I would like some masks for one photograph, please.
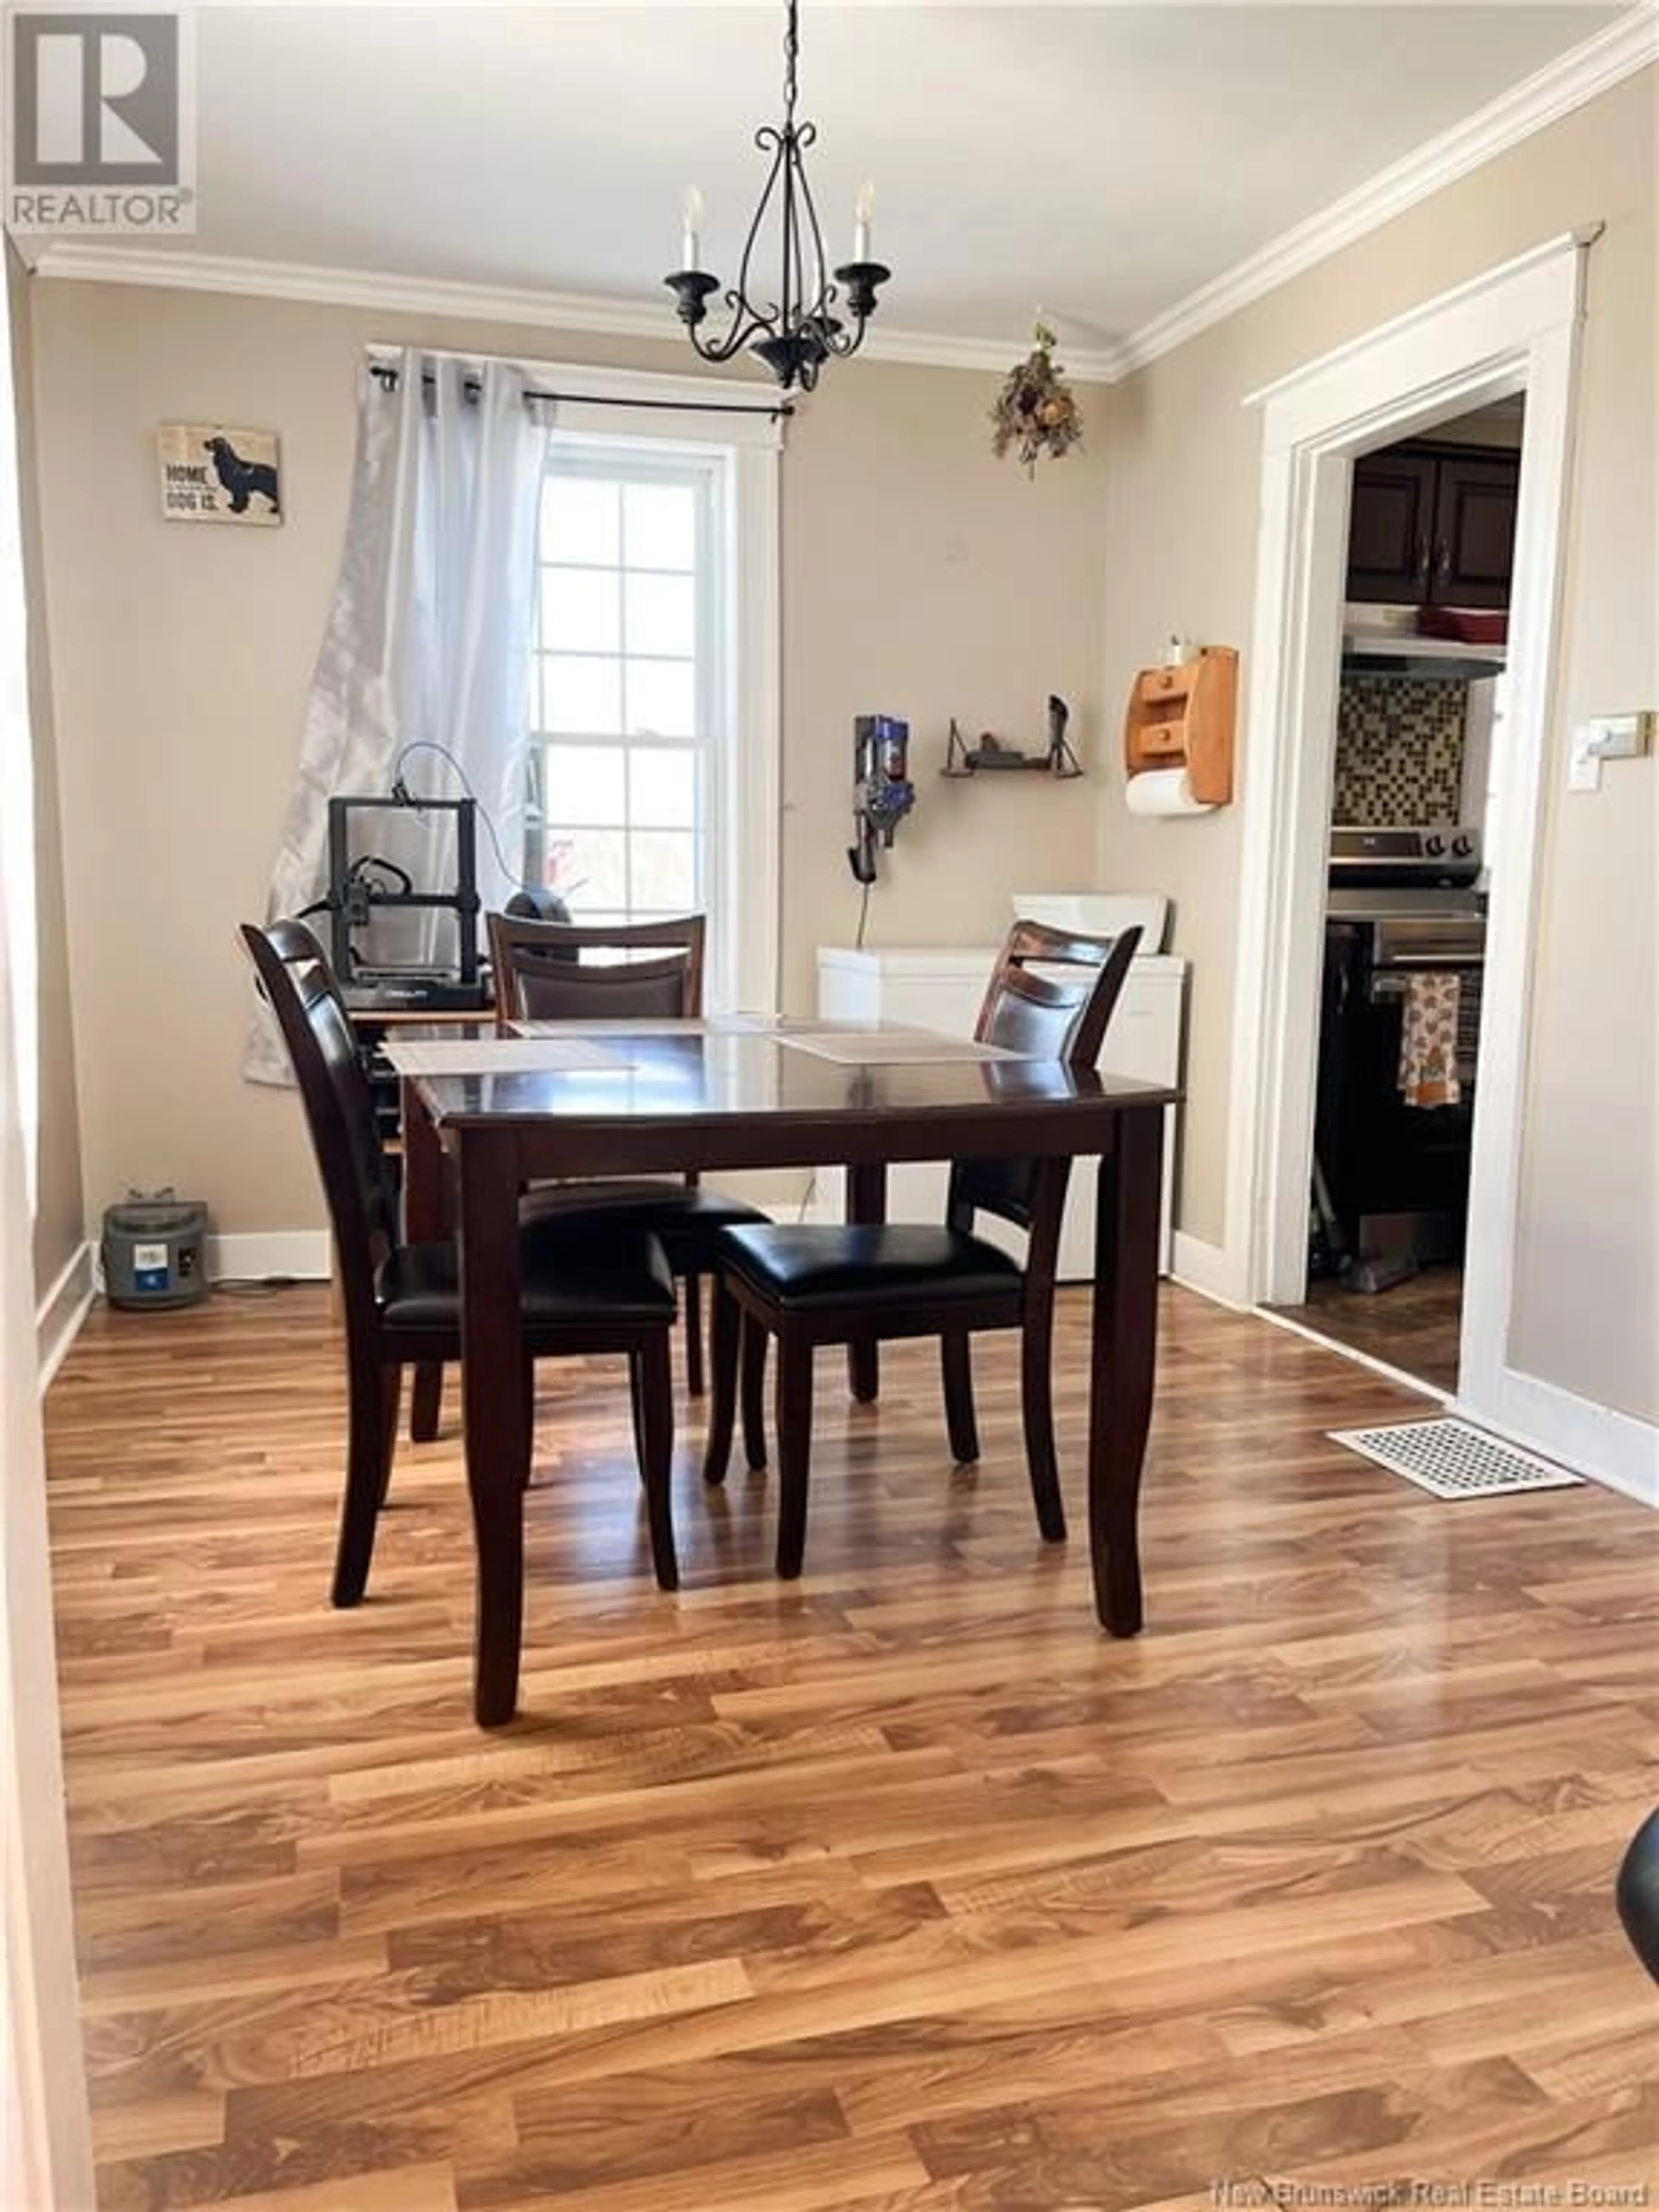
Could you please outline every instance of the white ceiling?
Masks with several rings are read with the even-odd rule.
[[[804,0],[800,112],[820,126],[811,168],[833,260],[849,250],[853,197],[866,175],[878,185],[874,249],[896,271],[882,305],[884,325],[997,340],[1024,337],[1039,302],[1076,345],[1106,344],[1128,332],[1602,27],[1618,11],[1592,5],[883,5]],[[600,5],[204,7],[199,14],[199,253],[663,304],[660,276],[678,261],[680,194],[695,179],[707,200],[704,264],[731,274],[764,171],[751,134],[780,107],[781,5]]]

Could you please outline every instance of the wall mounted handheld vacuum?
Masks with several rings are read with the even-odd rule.
[[[896,826],[915,805],[915,790],[908,775],[908,723],[884,715],[862,715],[855,718],[854,819],[856,841],[847,854],[854,880],[867,887],[877,880],[877,849],[891,848]]]

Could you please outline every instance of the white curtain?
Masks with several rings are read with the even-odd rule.
[[[551,408],[527,399],[524,374],[502,361],[474,365],[406,351],[396,359],[395,390],[365,370],[345,550],[309,696],[297,781],[267,904],[270,918],[298,915],[326,893],[328,801],[335,796],[388,796],[399,773],[417,797],[459,798],[462,775],[478,803],[478,886],[484,906],[499,905],[519,884],[522,860],[526,741],[537,519]],[[357,817],[353,846],[407,869],[419,891],[447,888],[453,880],[453,817],[403,811]],[[435,915],[374,917],[372,957],[441,965],[453,957],[453,924]],[[288,1065],[275,1030],[261,1015],[252,1030],[245,1072],[255,1081],[287,1082]]]

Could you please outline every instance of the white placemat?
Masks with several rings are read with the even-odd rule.
[[[432,1078],[615,1070],[631,1064],[623,1055],[586,1038],[531,1037],[386,1041],[384,1055],[400,1076]]]
[[[925,1031],[878,1030],[779,1033],[778,1043],[842,1065],[873,1066],[1022,1060],[1030,1056],[1008,1048]]]

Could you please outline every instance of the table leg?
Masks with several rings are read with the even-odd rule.
[[[457,1142],[463,1328],[463,1399],[466,1465],[477,1554],[474,1710],[480,1726],[497,1726],[511,1720],[516,1710],[523,1607],[523,1490],[528,1475],[531,1443],[521,1319],[521,1272],[517,1223],[520,1172],[512,1133],[462,1129]]]
[[[1143,1614],[1137,1535],[1138,1498],[1152,1399],[1156,1349],[1158,1237],[1164,1113],[1162,1107],[1124,1109],[1117,1118],[1115,1148],[1100,1161],[1097,1201],[1089,1453],[1090,1548],[1097,1618],[1113,1635],[1125,1637],[1139,1632]]]
[[[849,1224],[880,1224],[886,1219],[886,1168],[883,1163],[868,1163],[848,1166],[846,1171],[846,1218]],[[854,1398],[863,1402],[873,1402],[878,1395],[879,1380],[878,1340],[872,1337],[854,1339],[848,1346],[848,1385]]]
[[[447,1233],[442,1152],[435,1130],[415,1084],[405,1078],[400,1085],[400,1126],[404,1144],[403,1211],[404,1240],[410,1243],[441,1241]],[[442,1391],[442,1365],[436,1362],[421,1362],[416,1365],[411,1398],[410,1431],[412,1442],[432,1441],[439,1433]]]

